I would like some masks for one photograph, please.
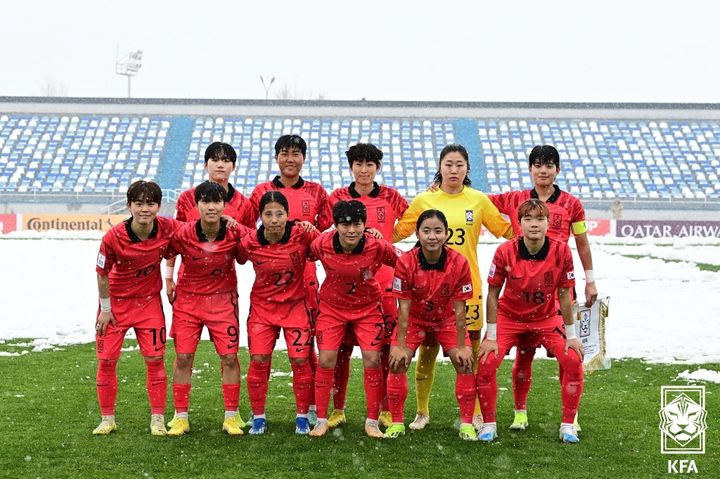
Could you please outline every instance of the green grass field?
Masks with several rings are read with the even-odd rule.
[[[149,413],[145,389],[144,366],[138,351],[124,352],[119,366],[118,431],[105,438],[90,435],[100,418],[95,392],[95,358],[92,344],[18,356],[0,357],[0,476],[16,478],[37,477],[230,477],[448,477],[529,477],[537,478],[666,477],[668,459],[695,459],[701,477],[720,477],[720,384],[706,384],[706,408],[708,412],[707,451],[706,455],[661,456],[658,409],[661,385],[686,384],[674,379],[688,365],[657,365],[635,360],[613,361],[612,369],[588,375],[581,407],[582,441],[579,445],[562,445],[557,438],[560,405],[556,362],[545,360],[537,361],[529,404],[531,426],[525,433],[510,433],[506,428],[512,417],[509,361],[499,371],[499,413],[500,439],[492,444],[462,442],[453,427],[458,410],[454,399],[454,371],[448,363],[440,363],[431,402],[431,423],[426,430],[409,434],[397,440],[371,440],[363,435],[364,409],[360,360],[354,361],[348,400],[348,425],[327,437],[316,439],[294,436],[294,403],[289,375],[272,377],[267,409],[269,433],[262,437],[228,437],[221,432],[222,410],[218,361],[210,345],[204,340],[197,355],[190,413],[192,432],[181,438],[151,437],[148,432]],[[273,371],[290,372],[284,352],[276,353]],[[412,380],[406,422],[415,415]],[[250,408],[244,392],[240,410],[245,418]],[[21,350],[10,342],[0,345],[0,352]],[[247,350],[240,353],[244,372],[247,366]],[[170,343],[167,365],[174,359]],[[171,393],[166,416],[171,417]],[[702,367],[719,370],[718,363]]]

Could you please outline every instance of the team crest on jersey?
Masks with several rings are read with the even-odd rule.
[[[97,266],[102,269],[104,269],[106,260],[106,258],[102,253],[98,253],[97,260]]]
[[[553,213],[551,222],[553,227],[556,228],[560,228],[562,225],[562,215],[557,213]]]
[[[298,252],[292,252],[291,251],[290,256],[293,266],[297,266],[301,264],[301,260],[300,256]]]
[[[451,295],[450,289],[450,285],[447,283],[442,283],[440,290],[440,296],[443,297],[447,297]]]
[[[554,283],[553,278],[553,271],[549,271],[544,273],[544,282],[545,286],[553,286]]]
[[[466,225],[467,224],[469,225],[473,224],[474,220],[474,214],[473,210],[465,210]]]
[[[384,205],[382,206],[377,208],[377,220],[384,223],[386,214]]]
[[[311,204],[310,200],[303,200],[301,206],[303,215],[309,215],[311,212]]]

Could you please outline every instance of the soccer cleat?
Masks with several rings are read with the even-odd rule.
[[[386,428],[387,428],[393,425],[392,416],[390,412],[388,411],[382,411],[379,415],[379,416],[378,420],[380,425]]]
[[[429,415],[424,414],[418,412],[415,417],[414,421],[409,424],[409,428],[413,430],[421,430],[425,428],[430,422]]]
[[[346,423],[346,418],[344,410],[334,410],[330,416],[328,420],[328,425],[331,429],[337,427]]]
[[[497,437],[497,432],[496,423],[485,423],[482,428],[480,432],[478,433],[477,438],[480,441],[486,442],[490,442],[494,441]]]
[[[459,433],[459,437],[466,441],[478,441],[478,434],[475,428],[472,424],[466,423],[460,424]]]
[[[190,432],[190,428],[189,419],[177,417],[173,419],[173,424],[167,432],[167,436],[180,436]]]
[[[379,428],[378,420],[366,419],[365,426],[365,432],[368,437],[375,438],[382,438],[385,436]]]
[[[265,418],[254,418],[252,427],[249,431],[249,435],[261,435],[265,433],[267,429],[267,426]]]
[[[236,415],[225,418],[222,428],[223,431],[232,436],[239,436],[244,434],[242,427],[244,423],[241,422],[239,417]]]
[[[578,443],[580,442],[575,425],[571,424],[562,423],[559,432],[559,437],[563,443]]]
[[[385,431],[384,438],[391,438],[393,439],[405,435],[405,425],[400,423],[391,424]]]
[[[318,419],[317,414],[317,410],[313,408],[308,410],[307,416],[309,423],[311,426],[315,426],[317,423]]]
[[[329,430],[328,423],[326,419],[324,420],[317,420],[317,421],[313,429],[309,432],[309,436],[316,437],[321,437],[325,435]]]
[[[150,427],[150,431],[151,435],[156,436],[163,436],[167,435],[167,430],[164,423],[164,418],[162,414],[158,414],[151,415]]]
[[[103,416],[101,421],[99,425],[93,430],[92,435],[108,435],[113,432],[117,429],[116,423],[113,416]]]
[[[252,427],[254,423],[254,415],[255,414],[251,413],[248,420],[245,422],[244,423],[246,427]],[[242,424],[243,422],[241,418],[239,418],[239,422]]]
[[[575,427],[577,433],[578,431],[578,433],[582,430],[578,421],[578,413],[576,413],[573,424]]]
[[[295,434],[300,435],[308,435],[310,431],[310,427],[308,419],[305,417],[296,417],[295,422],[296,426],[295,430]]]
[[[522,411],[515,412],[513,423],[509,427],[510,430],[519,431],[525,431],[528,426],[528,419],[527,412]]]
[[[479,432],[482,428],[484,423],[482,414],[474,414],[472,420],[472,424],[476,431]]]

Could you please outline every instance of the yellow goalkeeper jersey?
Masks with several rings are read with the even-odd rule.
[[[442,211],[446,216],[449,228],[447,245],[460,253],[468,260],[472,277],[473,299],[467,301],[466,318],[468,330],[481,330],[483,323],[482,280],[480,274],[477,255],[477,247],[483,224],[495,237],[512,238],[513,232],[511,224],[504,219],[486,194],[467,186],[458,194],[449,194],[439,189],[433,192],[427,191],[417,195],[394,228],[393,242],[399,241],[415,233],[417,218],[427,209],[436,209]]]

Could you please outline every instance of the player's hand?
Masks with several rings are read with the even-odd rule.
[[[223,215],[220,217],[226,221],[226,226],[230,228],[234,228],[240,224],[240,223],[233,218],[233,217],[227,215]]]
[[[596,302],[598,295],[597,289],[594,281],[590,283],[586,283],[585,288],[585,299],[586,297],[585,306],[590,307]]]
[[[491,340],[486,338],[482,342],[479,349],[478,354],[478,361],[483,365],[491,353],[495,353],[496,357],[499,353],[498,344],[496,340]]]
[[[319,231],[317,229],[311,222],[307,221],[299,221],[295,223],[301,227],[302,227],[305,232]]]
[[[466,345],[462,345],[457,348],[456,358],[462,370],[467,373],[472,372],[473,362],[473,356],[472,349]]]
[[[96,332],[98,336],[104,336],[107,329],[108,324],[112,324],[115,325],[116,323],[114,316],[111,312],[100,312],[100,313],[96,321]]]
[[[436,192],[440,187],[440,183],[434,182],[425,190],[428,192]]]
[[[401,371],[407,369],[410,363],[411,359],[411,354],[408,348],[404,347],[396,346],[391,346],[388,362],[390,369],[394,371]]]
[[[365,231],[366,232],[375,238],[379,239],[383,239],[383,237],[382,233],[378,230],[374,228],[366,228]]]
[[[165,282],[166,290],[167,297],[170,304],[174,303],[175,297],[176,284],[174,280],[169,278],[166,278]]]
[[[584,349],[581,342],[577,337],[572,339],[566,339],[565,353],[567,353],[569,349],[575,350],[579,357],[581,361],[584,361]]]

